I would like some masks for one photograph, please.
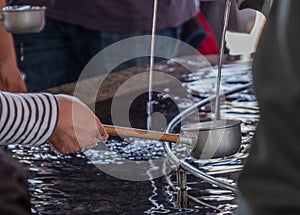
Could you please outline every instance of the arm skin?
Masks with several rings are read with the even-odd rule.
[[[2,22],[0,22],[0,90],[2,91],[15,92],[27,92],[27,89],[21,73],[17,66],[16,57],[12,35],[5,30],[2,24]],[[1,9],[6,6],[6,1],[4,0],[0,0],[0,9]]]

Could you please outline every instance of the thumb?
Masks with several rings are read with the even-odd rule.
[[[107,140],[109,136],[106,130],[103,126],[98,118],[96,117],[95,119],[97,127],[99,132],[98,135],[101,135],[96,138],[99,138],[101,140],[105,141]]]

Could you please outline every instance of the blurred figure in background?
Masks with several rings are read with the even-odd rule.
[[[254,81],[254,87],[260,109],[260,119],[254,139],[251,146],[249,157],[240,177],[238,185],[244,199],[240,205],[240,210],[238,214],[245,215],[249,215],[300,214],[300,141],[300,124],[299,117],[300,113],[299,109],[300,101],[300,65],[299,61],[300,51],[300,44],[299,40],[300,36],[300,1],[296,0],[273,0],[271,10],[267,20],[257,48],[253,65]],[[241,1],[241,7],[246,7],[248,2],[250,6],[264,7],[263,3],[269,2],[267,1]]]
[[[200,10],[195,17],[184,24],[182,32],[182,40],[188,43],[195,48],[198,49],[201,54],[206,55],[218,55],[221,43],[224,22],[225,6],[226,1],[218,0],[197,0]],[[236,0],[230,0],[231,2],[230,14],[229,15],[228,31],[240,33],[250,34],[252,30],[255,23],[256,18],[256,14],[255,10],[251,9],[244,10],[240,11],[237,9]],[[226,46],[226,40],[225,42],[225,53],[229,55],[229,50]]]
[[[71,153],[80,151],[87,147],[97,144],[97,140],[105,140],[109,137],[99,120],[90,109],[77,99],[66,95],[36,94],[25,94],[20,92],[27,92],[26,87],[21,73],[16,64],[16,60],[13,43],[12,36],[6,32],[2,24],[0,26],[0,147],[0,214],[11,215],[24,215],[31,214],[30,203],[28,189],[27,174],[23,166],[18,163],[7,151],[3,149],[7,144],[20,144],[26,146],[36,146],[50,141],[53,148],[62,153]],[[5,7],[5,0],[0,0],[0,8]],[[1,92],[3,91],[19,92],[15,93]]]
[[[12,34],[7,33],[2,24],[1,22],[0,25],[0,38],[1,36],[0,45],[1,48],[0,53],[0,90],[2,91],[19,92],[24,93],[22,92],[27,92],[27,89],[25,83],[23,79],[23,76],[17,65],[13,39],[11,35]],[[2,9],[6,4],[5,0],[0,0],[0,9]]]
[[[225,5],[226,1],[212,0],[200,0],[201,4],[200,6],[201,12],[205,18],[211,29],[216,39],[218,46],[220,46],[221,41],[224,22]],[[249,34],[253,28],[256,18],[256,14],[255,10],[251,9],[247,9],[239,11],[236,4],[236,0],[231,0],[230,15],[229,13],[228,31],[242,33]],[[228,49],[224,52],[229,53]]]
[[[29,91],[36,91],[76,81],[84,67],[92,57],[104,48],[123,39],[139,35],[151,34],[153,11],[153,0],[138,0],[140,1],[128,0],[124,1],[118,0],[103,1],[95,0],[86,1],[78,0],[68,1],[70,0],[19,0],[17,4],[43,5],[47,7],[47,22],[44,30],[39,33],[20,35],[14,35],[15,46],[19,68],[26,74],[26,83]],[[165,0],[163,1],[158,1],[157,16],[156,34],[175,38],[179,38],[182,24],[193,17],[196,14],[197,10],[194,0]],[[123,69],[129,66],[135,66],[139,62],[134,62],[118,69]],[[119,50],[129,52],[135,50]]]

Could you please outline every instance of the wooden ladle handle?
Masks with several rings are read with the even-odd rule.
[[[132,137],[146,139],[162,141],[178,143],[180,140],[180,135],[176,134],[170,134],[161,132],[139,129],[124,127],[107,125],[103,125],[106,130],[110,135],[114,135],[126,137]]]

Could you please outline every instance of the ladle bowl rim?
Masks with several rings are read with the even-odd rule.
[[[224,120],[208,121],[204,122],[189,124],[185,125],[181,127],[182,131],[201,131],[216,130],[223,129],[227,128],[234,127],[241,124],[243,122],[240,120],[230,120],[226,119]]]
[[[2,9],[2,12],[26,12],[31,11],[29,12],[40,11],[45,11],[46,9],[46,7],[44,6],[38,6],[22,5],[15,5],[11,6],[7,6]]]

